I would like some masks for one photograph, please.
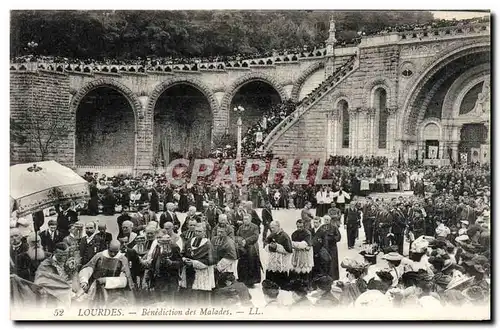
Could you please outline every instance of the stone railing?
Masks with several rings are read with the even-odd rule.
[[[134,174],[134,166],[103,166],[83,165],[76,165],[74,169],[77,174],[83,175],[87,172],[103,174],[107,176],[115,176],[121,174]]]
[[[490,23],[477,23],[475,24],[468,24],[461,26],[455,26],[438,28],[421,30],[400,32],[398,34],[400,37],[400,41],[417,41],[432,40],[440,38],[469,36],[482,35],[490,35]]]
[[[189,72],[212,71],[222,71],[234,69],[249,69],[253,67],[272,66],[289,63],[296,63],[301,60],[323,58],[326,54],[326,49],[322,49],[314,51],[297,54],[289,54],[270,57],[235,61],[187,64],[145,65],[136,64],[132,65],[128,64],[95,64],[73,63],[39,62],[13,63],[9,66],[11,71],[28,71],[45,70],[59,72],[72,72],[86,74],[98,73],[111,74],[135,74],[158,73]]]
[[[297,107],[296,110],[289,115],[274,128],[265,138],[263,142],[263,150],[268,151],[277,140],[284,133],[299,120],[300,117],[304,114],[319,100],[359,67],[359,62],[357,55],[353,55],[348,61],[336,70],[333,74],[329,76],[315,89],[304,98]]]

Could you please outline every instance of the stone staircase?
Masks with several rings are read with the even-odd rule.
[[[273,129],[264,139],[262,148],[264,152],[268,152],[279,139],[286,132],[297,123],[300,118],[306,113],[323,97],[331,91],[355,71],[356,71],[359,66],[359,61],[357,55],[355,54],[341,66],[335,70],[335,72],[329,76],[314,90],[305,97],[298,105],[295,111],[290,114]]]

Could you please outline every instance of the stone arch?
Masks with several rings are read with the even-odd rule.
[[[396,108],[397,106],[396,91],[396,87],[394,82],[389,79],[385,77],[380,77],[382,78],[377,78],[372,80],[365,84],[363,91],[363,96],[362,103],[363,107],[368,108],[373,106],[374,97],[375,91],[379,88],[385,89],[387,97],[387,108]]]
[[[229,108],[232,100],[235,95],[239,89],[244,85],[249,82],[256,81],[260,81],[268,84],[276,90],[280,97],[282,101],[286,101],[287,97],[286,93],[281,83],[276,80],[275,78],[270,75],[262,73],[251,73],[239,78],[235,81],[228,87],[226,92],[222,100],[220,109],[222,113],[229,114]],[[229,120],[229,115],[227,119]]]
[[[429,63],[422,72],[416,79],[414,84],[408,91],[403,104],[403,113],[401,117],[401,123],[398,127],[400,138],[407,139],[412,135],[411,130],[415,128],[410,125],[410,117],[414,109],[413,105],[418,96],[429,80],[440,70],[454,61],[462,57],[476,53],[489,52],[491,51],[491,46],[489,42],[473,42],[473,43],[460,46],[446,52],[445,54],[439,53],[428,62]]]
[[[439,132],[439,135],[438,140],[441,141],[443,140],[443,131],[441,123],[441,120],[438,118],[428,118],[423,121],[419,127],[420,127],[419,133],[419,137],[420,141],[425,141],[426,133],[425,135],[426,128],[430,125],[434,125],[438,128]]]
[[[459,114],[454,112],[454,105],[457,98],[465,84],[472,79],[480,77],[487,76],[486,72],[490,72],[491,68],[489,64],[481,64],[470,69],[459,76],[454,82],[451,86],[446,95],[443,104],[443,111],[442,118],[453,118]]]
[[[426,111],[432,99],[442,86],[446,80],[452,76],[461,69],[459,68],[454,68],[454,69],[447,71],[446,74],[441,77],[435,84],[427,94],[418,111],[417,127],[423,121],[425,117]],[[443,114],[440,116],[443,117]],[[444,110],[444,106],[443,104],[443,108]]]
[[[350,99],[346,94],[341,92],[342,93],[337,93],[333,95],[331,99],[333,100],[333,113],[337,113],[340,118],[340,115],[342,114],[338,113],[338,106],[341,101],[345,101],[348,105],[348,109],[349,107],[350,111],[354,111],[353,110],[352,104]]]
[[[290,98],[295,102],[299,101],[299,96],[302,86],[309,76],[325,66],[324,62],[319,62],[312,64],[301,73],[293,85]]]
[[[181,84],[185,84],[193,87],[200,91],[207,99],[211,109],[212,115],[218,112],[218,104],[214,94],[211,89],[200,80],[195,78],[183,77],[176,77],[165,81],[156,86],[150,96],[148,103],[146,107],[146,112],[148,115],[153,113],[155,107],[158,100],[163,93],[169,88],[173,86]]]
[[[72,116],[75,116],[79,105],[83,98],[90,92],[95,89],[102,87],[109,87],[114,89],[121,93],[128,101],[133,109],[136,120],[136,128],[137,126],[137,118],[143,118],[143,108],[141,103],[139,99],[135,93],[129,88],[123,84],[113,79],[109,78],[102,78],[100,79],[94,80],[86,84],[75,93],[71,100],[70,105],[70,112]]]
[[[73,150],[74,148],[72,165],[76,165],[76,158],[77,120],[77,112],[80,104],[86,95],[96,89],[103,87],[109,87],[119,92],[129,103],[132,109],[134,116],[134,134],[137,135],[138,127],[138,119],[143,118],[143,107],[137,95],[129,88],[123,84],[111,78],[101,78],[88,82],[74,94],[70,102],[70,113],[73,119],[74,127]],[[137,167],[137,138],[135,138],[134,153],[134,171]]]

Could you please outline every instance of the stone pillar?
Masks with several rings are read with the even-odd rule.
[[[350,156],[354,156],[356,152],[357,131],[356,122],[357,113],[356,109],[349,109],[349,126],[350,130],[349,139],[349,154]]]
[[[333,127],[332,128],[333,133],[331,141],[332,149],[331,147],[332,153],[333,155],[337,155],[337,147],[339,143],[339,141],[338,126],[340,117],[339,112],[337,109],[330,113],[330,117],[331,121]]]
[[[397,108],[387,108],[388,115],[387,122],[387,143],[386,147],[387,151],[387,157],[390,159],[396,157],[397,161],[397,156],[398,150],[396,150],[396,138],[397,124],[396,120]]]
[[[376,109],[372,107],[368,107],[370,108],[366,108],[368,121],[369,123],[369,154],[374,156],[375,152],[375,144],[377,140],[375,136],[375,127]]]
[[[326,158],[327,160],[332,153],[332,129],[331,114],[327,113],[326,116],[327,131],[326,136]]]
[[[454,162],[458,162],[458,147],[459,141],[450,141],[449,144],[450,147],[452,152],[452,159]]]

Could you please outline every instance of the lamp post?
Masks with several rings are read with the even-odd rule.
[[[237,157],[236,155],[237,160],[241,160],[242,139],[241,134],[242,136],[242,121],[241,117],[242,113],[246,110],[241,106],[238,106],[234,108],[234,112],[238,115],[237,126]]]

